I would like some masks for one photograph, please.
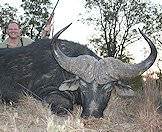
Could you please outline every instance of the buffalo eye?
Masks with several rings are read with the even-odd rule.
[[[106,84],[101,88],[105,90],[107,91],[105,92],[110,92],[113,88],[112,84],[110,83]]]
[[[87,83],[85,81],[81,80],[80,81],[80,85],[84,87],[87,87]]]

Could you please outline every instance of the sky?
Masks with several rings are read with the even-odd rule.
[[[69,28],[68,30],[63,33],[60,37],[61,38],[70,40],[84,44],[88,43],[88,37],[89,39],[93,31],[93,27],[85,25],[80,22],[76,21],[80,18],[79,14],[82,13],[83,13],[84,2],[82,2],[86,0],[59,0],[58,6],[57,7],[55,11],[54,22],[54,31],[55,33],[62,28],[72,22],[73,23]],[[21,1],[22,0],[1,0],[1,4],[8,3],[12,6],[18,8],[19,8],[19,14],[21,11],[20,7]],[[162,0],[150,0],[156,3],[161,3],[162,5]],[[53,3],[53,7],[54,6],[57,0],[51,0],[51,2]]]
[[[62,34],[61,34],[60,38],[65,39],[83,44],[87,44],[89,39],[93,32],[93,27],[85,25],[80,22],[76,21],[80,18],[79,14],[84,12],[83,11],[84,5],[83,1],[85,0],[60,0],[57,7],[55,11],[54,22],[54,34],[65,26],[72,22],[73,24]],[[139,44],[139,46],[136,45],[131,47],[130,50],[130,51],[135,59],[135,62],[139,62],[145,58],[140,57],[146,52],[144,49],[145,46],[149,51],[149,48],[146,42],[144,41],[142,41],[143,45]],[[12,6],[17,8],[21,8],[18,6],[20,6],[21,0],[12,0],[12,2],[11,4],[11,0],[1,0],[1,4],[8,3]],[[150,0],[154,3],[161,4],[162,6],[162,0]],[[58,0],[51,0],[51,1],[55,6],[55,2]],[[21,10],[19,10],[19,13],[21,13]],[[161,41],[162,39],[162,38],[160,39]],[[147,58],[147,53],[146,56]],[[148,53],[149,55],[149,52]]]

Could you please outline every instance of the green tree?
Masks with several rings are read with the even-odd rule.
[[[42,29],[44,24],[46,23],[50,13],[49,12],[50,10],[52,5],[50,1],[48,0],[22,0],[22,2],[21,6],[24,10],[25,11],[23,15],[20,18],[22,22],[23,26],[23,34],[25,34],[31,38],[34,39],[36,39],[40,37],[40,33]]]
[[[150,35],[157,32],[161,30],[162,22],[161,15],[162,17],[162,7],[161,9],[159,5],[153,5],[150,3],[143,2],[139,0],[86,0],[86,2],[85,7],[88,15],[83,20],[88,23],[92,24],[93,23],[95,27],[95,30],[98,31],[98,36],[93,37],[89,40],[93,45],[97,47],[102,56],[106,56],[118,58],[125,61],[129,61],[129,56],[128,58],[125,54],[125,50],[126,46],[140,39],[141,35],[139,37],[138,32],[138,26],[142,30],[149,35]]]
[[[3,41],[5,38],[5,32],[7,23],[11,20],[15,20],[13,19],[17,18],[17,14],[15,13],[17,13],[17,9],[13,7],[6,3],[7,4],[1,5],[0,6],[0,29],[2,32],[2,36],[1,37]]]

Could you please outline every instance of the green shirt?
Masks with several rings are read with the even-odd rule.
[[[33,42],[35,42],[31,39],[26,37],[21,36],[23,37],[21,37],[22,41],[20,40],[17,45],[17,47],[26,46],[32,43]],[[7,39],[3,41],[0,45],[0,48],[7,48],[8,46],[6,45],[9,45],[9,38],[7,38]]]

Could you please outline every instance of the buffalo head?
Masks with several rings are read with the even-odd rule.
[[[124,63],[120,60],[109,57],[98,60],[95,58],[89,55],[82,55],[75,57],[71,57],[67,56],[59,49],[58,44],[60,43],[56,43],[56,41],[60,34],[67,29],[70,25],[68,25],[57,33],[54,36],[52,40],[52,48],[53,54],[55,58],[58,62],[61,67],[67,71],[72,73],[76,75],[77,79],[70,84],[72,85],[67,88],[66,86],[65,90],[75,90],[79,89],[80,91],[81,103],[83,109],[82,112],[81,116],[84,117],[94,116],[95,117],[102,117],[104,109],[105,109],[110,98],[111,91],[116,84],[119,85],[119,81],[123,79],[136,77],[136,76],[140,75],[152,66],[155,60],[157,55],[157,51],[156,48],[152,42],[143,32],[139,30],[142,35],[149,45],[151,49],[151,52],[149,56],[145,60],[140,63],[136,64],[130,64]],[[60,88],[63,90],[64,88]]]

